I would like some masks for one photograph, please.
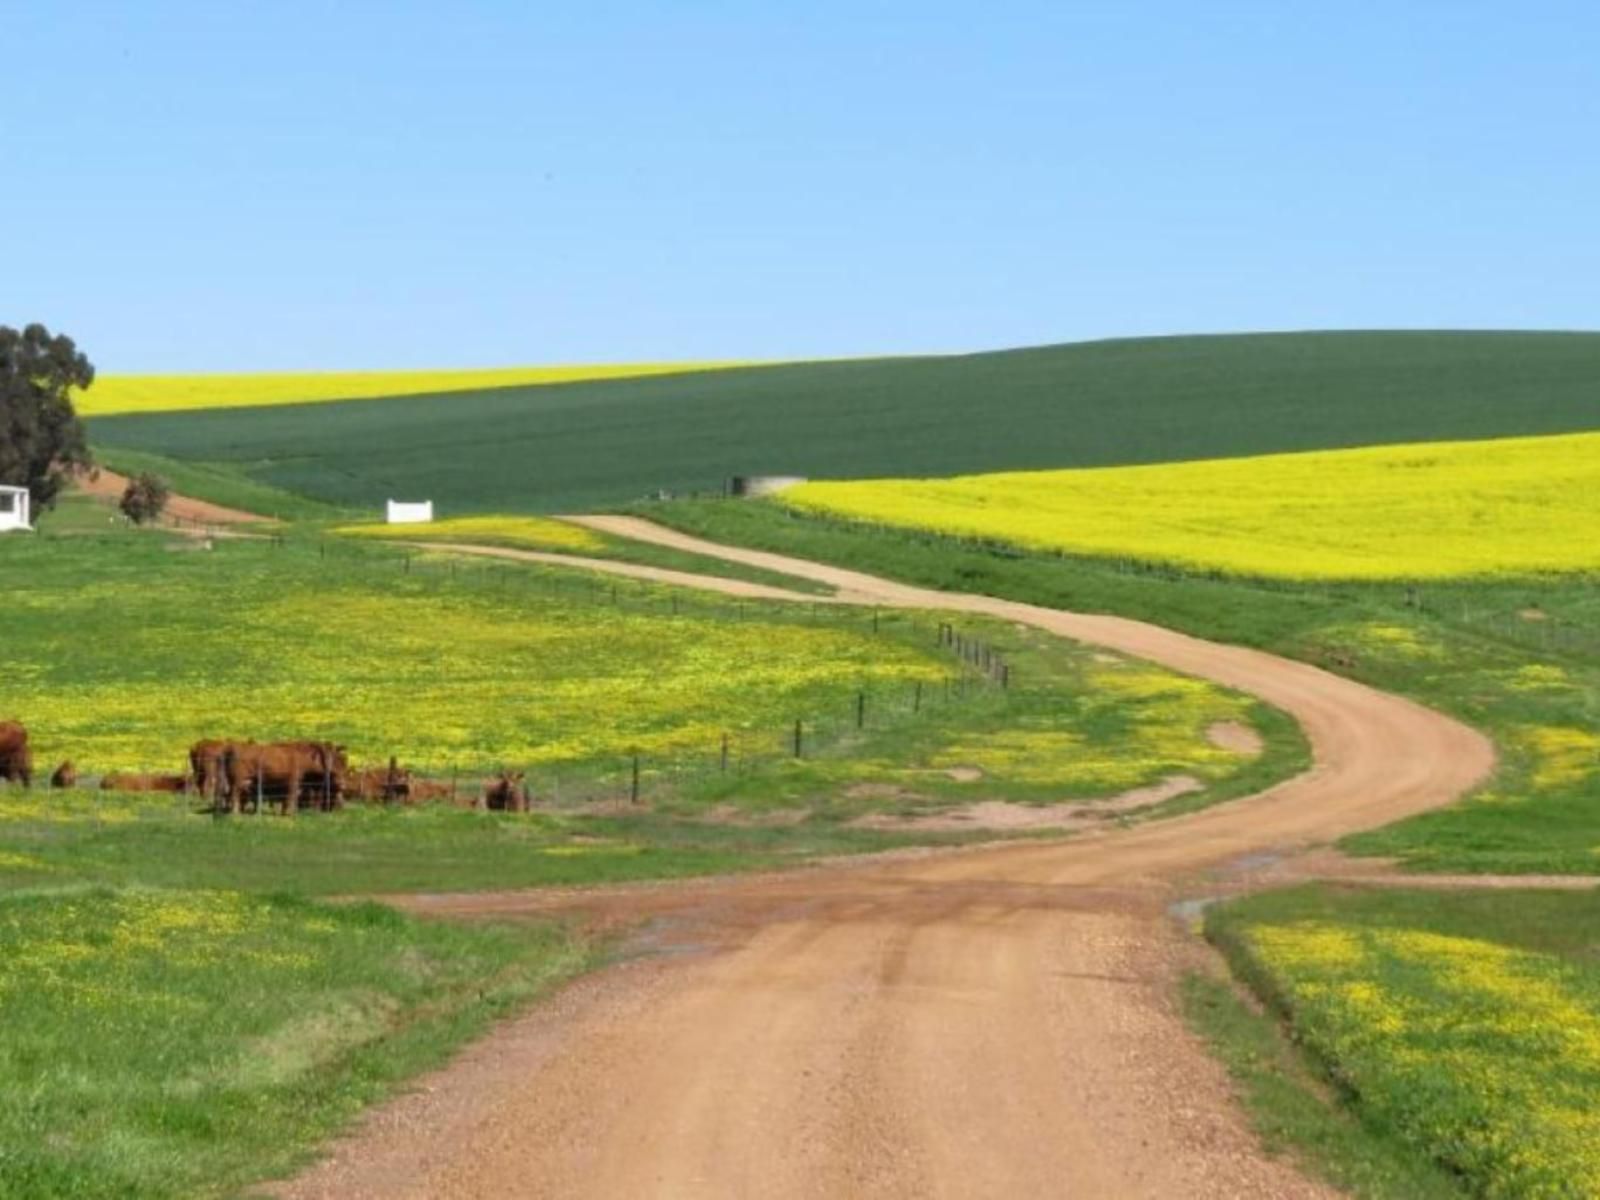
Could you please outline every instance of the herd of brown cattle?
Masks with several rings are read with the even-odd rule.
[[[207,799],[215,811],[242,812],[247,808],[261,813],[270,803],[287,815],[306,807],[324,811],[340,807],[348,800],[406,804],[456,800],[454,786],[422,779],[391,761],[387,767],[351,768],[343,747],[329,742],[297,741],[264,743],[207,738],[190,748],[188,772],[177,774],[112,773],[101,778],[101,789],[128,792],[192,793]],[[0,720],[0,779],[31,787],[34,771],[27,730],[18,720]],[[498,811],[526,812],[531,804],[523,773],[503,772],[483,782],[474,800],[475,807]],[[77,787],[78,775],[73,762],[62,762],[49,779],[53,788]]]

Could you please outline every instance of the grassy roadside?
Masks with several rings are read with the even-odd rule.
[[[0,1009],[7,1033],[0,1043],[0,1189],[13,1200],[230,1195],[258,1180],[289,1173],[329,1136],[402,1080],[434,1065],[488,1024],[592,963],[596,949],[552,925],[467,926],[411,920],[378,905],[327,906],[287,897],[217,891],[77,888],[0,893]]]
[[[1594,732],[1600,705],[1600,590],[1590,576],[1570,576],[1455,585],[1273,585],[999,549],[947,539],[795,516],[766,503],[679,502],[642,507],[640,513],[691,533],[877,572],[938,588],[976,591],[1080,611],[1109,612],[1306,660],[1451,713],[1491,734],[1500,750],[1502,766],[1486,788],[1454,805],[1344,842],[1355,853],[1398,856],[1412,870],[1589,874],[1600,868],[1600,735]]]
[[[1363,1123],[1353,1111],[1336,1103],[1325,1080],[1316,1075],[1275,1017],[1241,995],[1236,985],[1196,971],[1184,978],[1180,999],[1185,1016],[1229,1073],[1268,1154],[1292,1154],[1305,1169],[1360,1200],[1451,1200],[1466,1195],[1454,1177],[1418,1155],[1389,1131]]]
[[[1252,896],[1208,909],[1205,932],[1273,1013],[1286,1022],[1340,1099],[1368,1129],[1386,1131],[1463,1182],[1469,1194],[1568,1197],[1600,1195],[1600,1120],[1592,1100],[1600,1089],[1600,979],[1594,932],[1600,925],[1600,892],[1448,892],[1313,885]]]

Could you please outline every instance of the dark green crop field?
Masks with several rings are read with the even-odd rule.
[[[660,490],[716,490],[728,475],[764,473],[856,477],[1140,463],[1412,441],[1566,432],[1600,428],[1600,334],[1357,332],[1117,340],[959,356],[785,365],[663,377],[305,405],[106,417],[91,421],[91,438],[114,465],[121,450],[221,467],[190,478],[234,477],[342,507],[374,508],[389,496],[432,497],[446,513],[574,510],[624,502]]]

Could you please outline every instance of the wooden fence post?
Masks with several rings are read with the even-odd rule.
[[[631,773],[631,803],[637,805],[639,801],[640,781],[640,768],[639,757],[637,753],[632,756]]]
[[[798,758],[802,757],[802,721],[797,719],[794,726],[793,743],[793,749],[794,757]]]

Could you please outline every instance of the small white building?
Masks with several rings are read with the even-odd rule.
[[[387,524],[400,524],[431,523],[434,518],[432,501],[412,502],[402,502],[391,499],[387,501],[386,520]]]
[[[28,488],[0,485],[0,533],[16,530],[31,530],[30,517],[30,496]]]

